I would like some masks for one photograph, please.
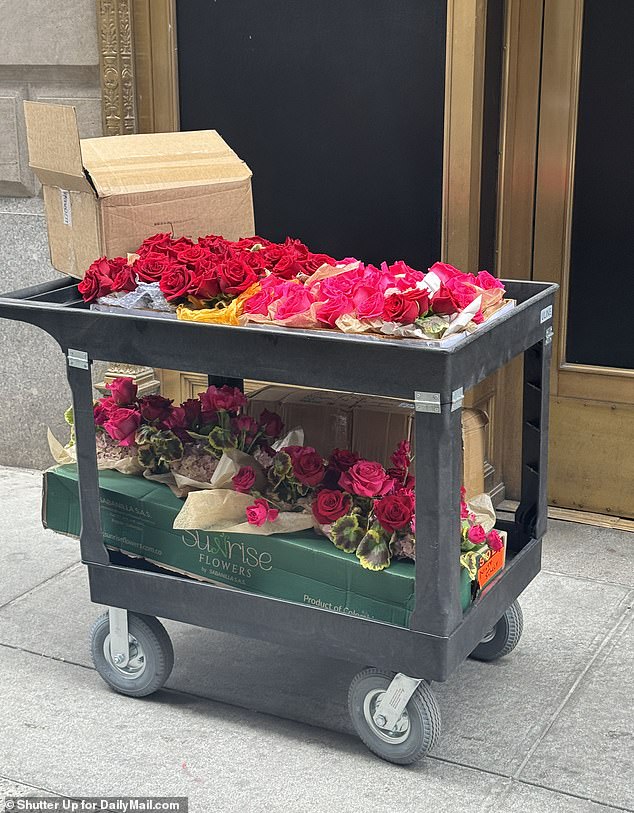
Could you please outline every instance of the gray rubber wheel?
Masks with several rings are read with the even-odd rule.
[[[173,648],[168,633],[158,619],[150,616],[132,613],[128,613],[128,624],[130,655],[128,666],[122,668],[114,663],[110,651],[109,617],[107,612],[95,620],[91,632],[91,653],[93,662],[98,673],[111,688],[120,693],[134,697],[143,697],[153,693],[162,687],[171,673],[174,661]]]
[[[523,614],[519,604],[516,600],[507,610],[502,617],[471,654],[471,658],[487,662],[494,661],[509,654],[517,645],[521,637],[523,628]]]
[[[348,706],[353,725],[360,738],[371,751],[386,761],[402,765],[412,764],[427,754],[434,746],[438,738],[441,726],[440,712],[432,692],[427,683],[421,683],[412,696],[406,708],[393,731],[381,728],[374,722],[373,715],[378,702],[385,692],[394,676],[394,673],[373,668],[367,668],[355,676],[351,683],[348,696]]]

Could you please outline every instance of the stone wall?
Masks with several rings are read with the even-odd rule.
[[[47,236],[39,184],[28,166],[22,105],[24,99],[76,105],[81,137],[101,136],[101,113],[95,0],[3,0],[0,42],[0,197],[0,240],[0,292],[28,286],[58,276],[49,263]],[[0,400],[0,464],[27,467],[46,467],[51,461],[46,444],[46,427],[50,426],[61,435],[64,431],[62,414],[70,402],[63,357],[57,345],[43,332],[26,325],[0,320],[0,380],[3,394]]]

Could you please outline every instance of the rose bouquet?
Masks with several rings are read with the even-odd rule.
[[[445,263],[434,263],[425,274],[401,261],[374,266],[349,257],[339,262],[326,254],[311,252],[301,241],[288,238],[280,245],[256,236],[233,242],[212,234],[194,241],[184,237],[176,239],[167,234],[159,234],[145,240],[138,250],[124,258],[101,258],[92,264],[78,287],[85,301],[99,307],[142,307],[171,312],[179,319],[236,325],[258,322],[291,327],[335,329],[350,333],[372,332],[390,336],[439,340],[476,327],[505,304],[503,284],[486,271],[468,275]]]

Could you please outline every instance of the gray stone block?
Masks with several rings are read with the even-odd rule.
[[[634,614],[631,607],[634,596],[632,592],[629,597],[630,607],[618,632],[600,654],[568,701],[525,767],[521,776],[533,782],[591,798],[627,810],[634,809],[634,708],[632,701],[634,686]]]
[[[98,63],[96,6],[93,0],[66,0],[62,3],[37,0],[4,0],[2,7],[2,36],[0,40],[0,65],[94,65]]]
[[[36,472],[24,472],[0,467],[0,491],[2,495],[0,515],[0,570],[2,577],[0,584],[0,607],[76,563],[79,559],[79,550],[75,541],[42,528],[40,516],[41,488],[41,475]],[[0,640],[2,637],[2,623],[0,619]]]
[[[0,320],[0,345],[3,351],[0,360],[0,377],[6,390],[13,397],[0,399],[0,465],[45,468],[52,464],[46,437],[46,430],[48,425],[62,438],[68,433],[63,420],[63,414],[70,404],[70,393],[66,380],[64,357],[57,343],[45,333],[32,326],[8,320]],[[0,291],[6,292],[60,277],[50,264],[45,221],[43,216],[29,213],[0,214]],[[0,213],[4,205],[0,198]]]
[[[549,531],[544,540],[542,567],[550,571],[564,573],[569,576],[575,576],[634,587],[634,534],[619,530],[563,521],[549,520]]]

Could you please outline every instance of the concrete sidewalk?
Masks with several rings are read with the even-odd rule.
[[[522,642],[510,656],[492,665],[468,661],[448,683],[434,686],[443,717],[443,734],[433,754],[414,767],[402,768],[379,761],[352,733],[346,703],[349,680],[363,666],[308,658],[283,648],[167,622],[177,661],[167,688],[148,699],[136,700],[113,694],[91,668],[87,632],[101,608],[91,604],[76,542],[40,528],[40,474],[0,468],[0,794],[82,796],[155,795],[188,796],[193,813],[236,811],[371,813],[489,811],[533,813],[597,813],[610,810],[634,811],[634,534],[553,521],[545,545],[544,570],[522,597],[525,625]]]

